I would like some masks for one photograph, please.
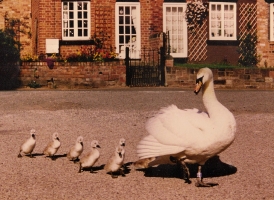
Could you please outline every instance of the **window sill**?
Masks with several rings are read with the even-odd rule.
[[[60,40],[59,44],[62,45],[93,45],[95,44],[94,40]]]
[[[238,46],[240,42],[237,40],[207,40],[207,44],[209,45],[224,46]]]

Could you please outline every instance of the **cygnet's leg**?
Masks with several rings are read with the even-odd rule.
[[[21,152],[21,150],[18,155],[18,158],[21,158],[22,157]]]
[[[203,182],[202,173],[202,167],[200,164],[198,167],[197,178],[197,182],[195,184],[196,187],[210,187],[218,185],[218,183],[205,183]]]
[[[82,166],[80,162],[79,164],[79,168],[78,173],[81,173],[82,171]]]

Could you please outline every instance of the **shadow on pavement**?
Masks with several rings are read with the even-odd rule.
[[[234,166],[225,163],[220,160],[219,156],[215,156],[211,158],[205,163],[205,164],[202,169],[202,173],[204,178],[209,177],[216,177],[225,176],[229,175],[234,174],[237,172],[237,168]],[[173,178],[183,178],[183,169],[178,165],[172,165],[164,164],[162,165],[158,165],[157,167],[153,167],[143,170],[138,170],[140,171],[144,171],[145,173],[144,175],[147,177],[152,177]],[[196,164],[189,164],[186,166],[188,166],[190,174],[190,178],[196,178],[197,171],[198,169],[198,165]]]

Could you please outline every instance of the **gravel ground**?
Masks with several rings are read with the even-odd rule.
[[[125,89],[101,89],[81,91],[33,90],[0,92],[0,115],[0,166],[1,170],[0,185],[0,199],[196,199],[274,199],[273,178],[274,164],[274,132],[273,128],[274,116],[274,91],[258,91],[244,90],[240,91],[228,90],[216,90],[218,99],[234,113],[237,123],[237,136],[233,144],[225,151],[207,163],[205,181],[216,182],[220,185],[210,188],[196,188],[194,184],[195,180],[195,166],[190,166],[192,174],[192,184],[187,184],[181,178],[181,171],[175,166],[164,165],[153,168],[149,174],[129,168],[126,177],[111,178],[102,168],[113,152],[121,137],[126,138],[126,163],[134,162],[138,159],[135,151],[138,141],[145,135],[144,122],[162,107],[167,105],[174,104],[181,108],[195,108],[203,109],[201,94],[197,96],[190,90],[186,90],[167,88],[127,88]],[[88,151],[90,141],[94,139],[99,140],[101,157],[95,165],[96,173],[91,174],[87,171],[78,174],[78,165],[68,161],[65,155],[80,134],[84,137],[84,151]],[[37,129],[37,143],[34,150],[35,158],[24,157],[17,158],[20,146],[28,137],[31,128]],[[61,146],[57,154],[58,158],[54,161],[41,155],[43,150],[55,131],[59,133]]]

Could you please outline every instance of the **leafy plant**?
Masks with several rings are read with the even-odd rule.
[[[107,61],[112,60],[117,57],[116,53],[111,50],[106,49],[102,49],[98,48],[95,46],[91,47],[86,47],[88,48],[81,47],[80,51],[78,51],[75,53],[69,55],[65,58],[67,61],[68,62],[83,62],[102,61]]]
[[[257,41],[257,37],[256,33],[252,31],[252,26],[250,21],[248,21],[246,25],[246,35],[245,35],[240,39],[240,43],[238,51],[239,55],[240,53],[239,61],[238,59],[239,64],[243,66],[248,67],[256,66],[259,62],[259,57],[257,54],[257,47],[256,49]],[[248,13],[252,12],[251,11],[250,9]],[[249,19],[251,18],[249,17],[248,17]]]
[[[194,31],[197,26],[201,26],[208,15],[208,4],[204,3],[200,0],[192,0],[194,1],[187,2],[186,15],[185,19],[186,18],[188,30],[192,33],[194,33]]]
[[[31,36],[29,29],[26,22],[23,21],[25,20],[20,21],[19,19],[11,18],[9,18],[7,12],[4,16],[5,24],[5,28],[4,30],[0,29],[0,89],[12,89],[18,87],[19,85],[18,75],[20,71],[19,67],[20,55],[20,51],[21,45],[17,37],[20,33],[27,34]],[[28,18],[23,18],[26,19]]]
[[[32,80],[28,85],[30,88],[34,88],[34,89],[42,87],[41,86],[41,85],[35,81]]]

